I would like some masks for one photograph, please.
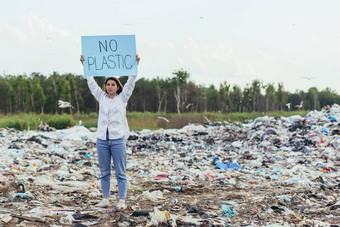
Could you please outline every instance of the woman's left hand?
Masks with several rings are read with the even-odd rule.
[[[136,58],[137,64],[139,64],[140,58],[138,54],[136,54]]]

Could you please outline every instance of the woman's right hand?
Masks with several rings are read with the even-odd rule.
[[[83,65],[84,59],[84,58],[82,54],[81,55],[80,60]]]

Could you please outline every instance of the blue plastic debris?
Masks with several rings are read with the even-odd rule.
[[[227,216],[230,217],[236,216],[237,212],[233,209],[231,208],[227,205],[222,205],[222,213]]]
[[[327,135],[329,132],[327,128],[323,128],[323,133],[324,131]]]
[[[26,193],[17,193],[13,195],[13,198],[28,199],[28,197]]]
[[[216,164],[216,168],[217,167],[221,169],[228,169],[226,168],[233,169],[240,169],[243,167],[237,163],[231,162],[225,164],[221,162],[219,162]]]
[[[55,152],[62,152],[64,150],[60,148],[55,148],[50,151]]]
[[[274,180],[278,180],[278,177],[276,175],[272,175],[271,174],[270,179]]]
[[[212,161],[213,165],[214,164],[220,159],[219,157],[215,157]]]
[[[178,192],[182,190],[182,188],[180,187],[172,187]]]
[[[336,116],[329,116],[329,120],[336,120]]]
[[[270,173],[266,170],[262,169],[257,169],[256,172],[266,173]]]
[[[218,162],[217,164],[216,162],[216,167],[220,169],[226,169],[227,168],[225,163],[224,165],[222,162]]]
[[[86,158],[91,158],[91,155],[90,155],[86,153],[84,156]]]

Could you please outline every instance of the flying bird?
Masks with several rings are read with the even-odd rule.
[[[186,107],[187,110],[192,104],[190,102]]]
[[[158,118],[163,120],[167,122],[169,122],[169,120],[164,117],[159,116]]]
[[[291,103],[287,103],[286,105],[289,110],[291,107]]]
[[[295,105],[296,108],[301,109],[303,106],[303,101],[300,101],[302,102],[298,105]]]
[[[308,80],[314,79],[314,77],[310,77],[304,76],[303,78],[307,79]]]
[[[46,34],[45,36],[46,40],[52,41],[54,39]]]
[[[80,121],[75,125],[77,126],[81,126],[82,124],[82,120],[78,120]]]
[[[68,102],[60,100],[58,100],[58,104],[59,106],[57,107],[62,108],[73,108],[73,106]]]

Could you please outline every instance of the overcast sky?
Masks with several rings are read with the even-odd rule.
[[[13,0],[9,1],[1,0],[0,17],[0,75],[9,74],[15,75],[39,72],[47,76],[54,72],[82,74],[83,72],[79,59],[81,52],[81,36],[102,35],[135,35],[137,51],[141,57],[138,76],[151,79],[158,76],[162,78],[172,77],[174,71],[183,69],[189,72],[191,80],[197,84],[208,85],[213,84],[217,86],[224,81],[232,85],[245,86],[257,78],[266,84],[282,82],[286,90],[294,92],[298,89],[306,91],[313,86],[321,90],[328,87],[340,94],[340,1],[336,0],[186,0],[100,0],[96,1],[82,0],[60,0],[56,1],[44,0]]]

